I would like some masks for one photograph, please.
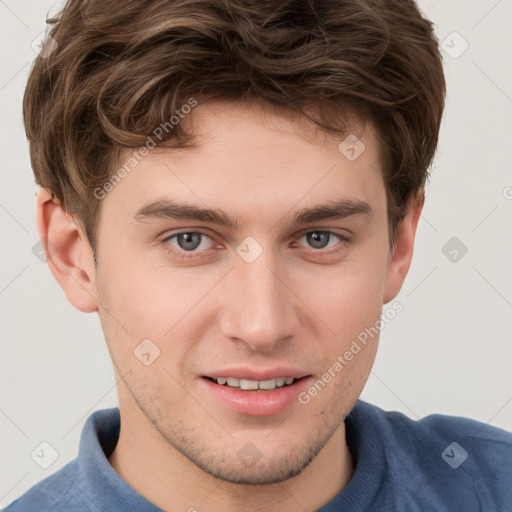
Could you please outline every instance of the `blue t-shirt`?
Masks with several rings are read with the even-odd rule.
[[[340,493],[318,512],[444,512],[499,512],[512,510],[512,433],[470,419],[436,414],[415,421],[398,412],[387,412],[375,406],[359,400],[346,419],[347,442],[355,461],[355,471],[350,481]],[[119,408],[99,410],[89,416],[82,431],[78,457],[28,490],[25,494],[6,508],[4,512],[128,512],[155,512],[162,511],[139,494],[113,470],[108,460],[116,445],[120,429]]]

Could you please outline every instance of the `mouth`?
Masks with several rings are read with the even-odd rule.
[[[298,395],[310,386],[313,380],[312,376],[294,372],[295,376],[291,375],[285,369],[281,372],[269,372],[273,375],[246,375],[251,371],[237,372],[237,376],[219,374],[212,376],[202,376],[199,380],[201,384],[201,388],[207,397],[211,398],[213,405],[223,408],[227,408],[237,413],[250,416],[271,416],[282,413],[298,404]],[[253,379],[241,378],[243,376],[249,376]]]
[[[257,380],[241,379],[233,377],[219,377],[215,378],[211,377],[203,377],[215,384],[245,391],[269,391],[285,387],[291,386],[296,382],[309,376],[299,378],[291,377],[280,377],[264,380]]]

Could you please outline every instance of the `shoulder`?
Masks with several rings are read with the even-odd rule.
[[[500,428],[468,418],[441,414],[432,414],[419,419],[413,419],[400,412],[392,411],[385,411],[374,405],[359,400],[353,410],[357,412],[358,420],[371,421],[379,427],[383,435],[391,441],[399,440],[401,444],[405,443],[430,445],[439,443],[466,442],[468,446],[478,451],[473,455],[480,455],[493,461],[495,457],[506,457],[511,454],[512,446],[512,434]],[[485,448],[484,452],[480,453],[480,448]]]
[[[382,451],[392,484],[399,495],[408,496],[411,505],[416,502],[421,505],[421,510],[448,510],[447,503],[453,507],[462,506],[466,510],[503,510],[512,503],[512,434],[502,429],[468,418],[438,414],[433,414],[416,420],[398,412],[388,412],[360,400],[354,408],[360,428],[364,421],[372,423],[375,432],[383,444]]]
[[[399,412],[383,412],[383,421],[388,424],[389,431],[400,435],[400,439],[414,445],[420,444],[430,448],[443,448],[441,452],[437,453],[450,467],[461,466],[467,460],[476,459],[483,471],[489,466],[496,466],[500,460],[509,464],[499,465],[501,471],[512,469],[511,463],[512,449],[512,434],[500,428],[465,417],[437,414],[432,414],[417,420],[412,419]]]
[[[78,458],[67,464],[56,472],[42,480],[29,489],[20,497],[12,502],[3,512],[31,512],[35,510],[39,512],[55,512],[72,510],[75,512],[88,512],[92,509],[87,505],[79,486],[80,476]]]

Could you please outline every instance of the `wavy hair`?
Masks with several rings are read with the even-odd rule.
[[[442,59],[432,22],[425,18],[412,0],[70,0],[58,15],[48,20],[49,32],[57,46],[50,54],[37,56],[30,74],[23,101],[23,114],[35,181],[62,202],[64,208],[79,219],[94,251],[100,202],[92,192],[111,177],[120,148],[136,148],[145,144],[149,135],[192,97],[201,102],[212,100],[255,100],[304,115],[328,134],[346,135],[346,112],[351,112],[376,127],[387,194],[388,220],[391,243],[411,197],[424,187],[437,146],[446,90]],[[163,135],[160,145],[183,148],[194,146],[194,135],[178,124]]]

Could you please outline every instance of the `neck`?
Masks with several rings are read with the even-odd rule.
[[[343,422],[312,462],[298,475],[282,482],[269,485],[241,485],[220,480],[204,472],[167,442],[152,426],[142,413],[134,418],[121,414],[121,428],[118,444],[108,460],[118,474],[140,494],[156,506],[168,512],[182,510],[208,512],[245,510],[249,512],[260,512],[278,509],[283,512],[314,511],[328,503],[346,486],[354,471],[352,458],[346,442]]]

